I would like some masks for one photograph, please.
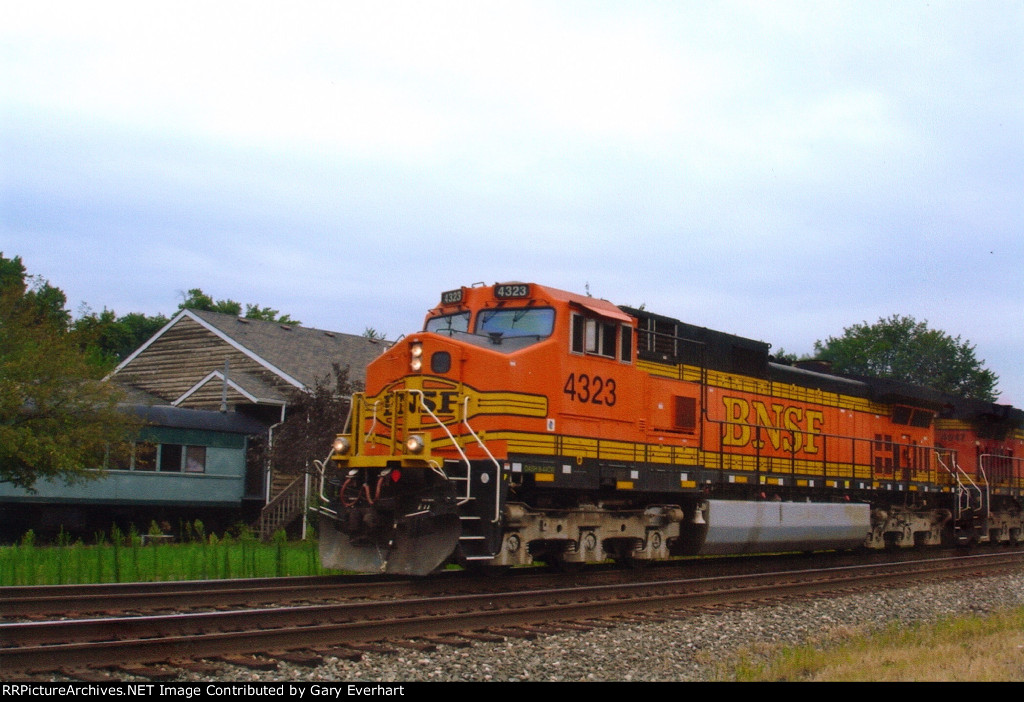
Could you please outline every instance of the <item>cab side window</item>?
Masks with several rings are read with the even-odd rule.
[[[607,358],[618,358],[622,361],[628,363],[632,361],[632,326],[594,317],[573,313],[571,319],[571,351],[576,354],[595,355]],[[617,357],[617,347],[619,352]]]

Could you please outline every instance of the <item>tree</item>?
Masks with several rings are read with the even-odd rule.
[[[193,288],[188,291],[187,295],[182,294],[183,300],[179,305],[178,310],[191,309],[206,311],[210,311],[237,316],[241,316],[242,307],[240,303],[231,299],[214,301],[212,297],[206,294],[200,288]]]
[[[150,316],[140,313],[130,313],[118,317],[114,311],[105,308],[100,314],[85,308],[69,327],[80,347],[86,352],[92,362],[109,370],[129,355],[168,323],[169,319],[161,314]],[[198,287],[188,290],[177,310],[194,309],[218,312],[242,317],[242,304],[231,299],[215,301]],[[276,322],[281,324],[296,325],[301,324],[286,314],[282,316],[278,310],[253,304],[246,304],[244,318]]]
[[[777,361],[788,363],[792,363],[800,360],[797,354],[788,352],[785,349],[781,348],[777,351],[772,353],[771,356]]]
[[[958,337],[951,337],[943,331],[929,329],[926,321],[919,322],[910,316],[893,315],[887,319],[881,317],[876,324],[861,323],[845,328],[843,336],[815,342],[816,359],[830,362],[837,373],[892,379],[932,388],[952,395],[994,402],[999,393],[995,388],[999,378],[976,358],[974,346]]]
[[[349,368],[334,364],[331,376],[318,378],[312,387],[304,390],[297,390],[289,401],[286,420],[273,431],[273,444],[269,449],[263,448],[260,460],[269,459],[277,471],[286,474],[298,475],[308,470],[312,461],[326,457],[335,436],[343,430],[350,406],[350,395],[359,388],[349,377]]]
[[[39,479],[56,478],[71,482],[98,476],[99,472],[88,469],[101,467],[107,446],[131,439],[135,425],[134,420],[118,409],[119,393],[115,385],[101,382],[103,369],[89,359],[67,328],[70,316],[64,308],[65,294],[45,281],[27,275],[20,258],[7,259],[0,252],[0,481],[31,490]]]
[[[169,321],[164,315],[147,316],[141,313],[130,313],[119,317],[111,310],[105,309],[98,314],[90,310],[85,311],[71,324],[71,331],[80,347],[88,354],[92,362],[109,369],[124,359],[151,337]]]
[[[192,309],[222,313],[242,317],[242,304],[231,299],[214,301],[212,297],[206,294],[199,288],[189,289],[187,296],[183,296],[183,301],[179,306],[178,310]],[[278,310],[256,304],[246,304],[244,318],[249,319],[276,322],[282,324],[299,326],[302,322],[292,319],[288,314],[280,315]]]
[[[58,330],[65,330],[72,317],[65,308],[67,300],[63,291],[50,285],[47,281],[35,276],[29,276],[20,257],[16,256],[12,259],[6,259],[0,251],[0,290],[6,295],[9,291],[12,296],[12,305],[15,299],[20,314],[24,314],[39,323],[46,323]]]

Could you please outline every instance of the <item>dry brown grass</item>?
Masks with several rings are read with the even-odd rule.
[[[746,650],[719,668],[719,679],[747,681],[821,681],[844,682],[883,681],[957,681],[1000,682],[1024,680],[1024,609],[997,613],[988,617],[968,617],[941,621],[932,625],[910,626],[892,626],[874,633],[833,632],[822,640],[798,647]]]

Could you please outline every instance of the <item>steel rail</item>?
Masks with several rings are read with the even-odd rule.
[[[687,578],[646,582],[593,585],[340,604],[162,616],[0,624],[0,669],[27,673],[51,670],[63,666],[94,666],[112,661],[159,662],[175,659],[328,647],[400,637],[405,638],[556,621],[578,621],[601,617],[737,603],[747,605],[759,601],[873,587],[908,586],[926,579],[970,577],[993,572],[1020,571],[1023,562],[1021,552],[878,566],[846,566],[839,568],[705,578]]]
[[[45,615],[72,615],[85,612],[140,612],[184,608],[238,606],[339,598],[378,597],[385,593],[394,596],[422,591],[423,583],[406,579],[384,579],[372,576],[349,580],[318,576],[309,578],[275,578],[251,580],[224,580],[48,586],[17,586],[0,588],[0,617],[9,618]]]
[[[300,577],[63,585],[41,586],[37,585],[0,587],[0,618],[14,619],[47,615],[71,618],[87,613],[141,613],[171,610],[266,604],[286,604],[356,598],[362,596],[378,598],[459,591],[511,589],[522,588],[524,579],[530,582],[525,587],[534,587],[545,579],[563,586],[566,582],[566,574],[553,575],[537,568],[512,569],[500,579],[471,577],[465,572],[443,571],[424,578],[407,578],[377,575]],[[666,571],[699,569],[703,572],[741,572],[748,568],[767,565],[765,557],[748,559],[734,558],[658,563],[656,567],[644,570],[643,577],[663,577]],[[636,573],[602,565],[588,567],[585,573],[575,574],[593,581],[599,579],[618,580],[637,577]],[[806,558],[792,557],[771,560],[776,569],[791,567],[795,561],[806,568]]]

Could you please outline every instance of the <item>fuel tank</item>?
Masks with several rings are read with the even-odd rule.
[[[710,555],[771,552],[776,551],[806,551],[828,549],[853,549],[863,545],[870,531],[870,508],[868,504],[709,500],[706,515],[708,526],[706,537],[699,553]]]

